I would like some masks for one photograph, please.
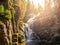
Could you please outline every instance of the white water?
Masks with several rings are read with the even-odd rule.
[[[31,35],[33,32],[29,25],[26,23],[25,22],[24,30],[25,36],[28,42],[31,41]]]

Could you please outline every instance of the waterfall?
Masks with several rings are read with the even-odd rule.
[[[25,22],[24,29],[24,33],[27,41],[31,41],[31,35],[33,32],[29,25],[26,23]]]

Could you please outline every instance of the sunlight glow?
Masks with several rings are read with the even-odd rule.
[[[55,1],[51,0],[51,5],[52,9],[54,6],[54,2]]]
[[[34,5],[37,7],[38,7],[38,0],[33,0]]]
[[[33,1],[33,3],[37,9],[38,5],[39,3],[43,9],[44,7],[45,9],[45,1],[47,1],[49,4],[49,0],[34,0],[30,0],[31,4]],[[51,0],[51,4],[50,5],[52,9],[55,5],[54,4],[54,0]],[[27,2],[28,0],[25,1]]]
[[[33,2],[36,8],[37,6],[38,8],[38,4],[40,4],[42,7],[43,8],[45,7],[44,3],[45,5],[45,0],[30,0],[31,4]],[[27,2],[28,0],[25,1]]]
[[[41,16],[39,12],[37,15],[31,18],[26,22],[31,24],[32,22],[33,24],[33,20],[34,22],[36,18],[40,16]]]
[[[34,1],[33,2],[36,8],[37,6],[38,8],[38,4],[39,4],[43,7],[41,8],[44,8],[44,5],[45,1],[43,0],[30,0],[30,2]]]
[[[44,3],[45,5],[45,0],[38,0],[42,7],[43,9],[45,6]]]

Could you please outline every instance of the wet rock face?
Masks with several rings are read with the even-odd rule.
[[[15,5],[14,8],[16,12],[14,16],[14,18],[15,22],[17,22],[19,18],[20,14],[20,8],[19,7]]]
[[[60,36],[59,36],[59,33],[58,33],[60,29],[59,28],[60,27],[59,21],[57,17],[58,15],[42,15],[41,17],[38,18],[35,18],[35,19],[32,24],[28,22],[34,33],[35,32],[36,35],[35,37],[37,36],[38,38],[40,38],[40,40],[46,40],[46,41],[54,41],[55,39],[53,39],[58,37],[59,40],[60,38],[59,38]],[[34,38],[34,35],[33,35]],[[56,39],[57,40],[57,39]],[[56,41],[55,41],[56,42]]]

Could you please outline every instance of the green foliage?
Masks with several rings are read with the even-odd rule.
[[[11,13],[12,11],[14,15],[15,14],[15,10],[13,6],[15,5],[13,4],[12,0],[8,0],[9,9],[11,9]]]
[[[5,20],[8,20],[12,18],[11,11],[7,9],[6,8],[5,10],[3,5],[0,5],[0,21],[3,17]]]
[[[25,16],[26,10],[26,4],[25,0],[19,0],[19,5],[18,5],[20,8],[20,15],[18,21],[19,26],[20,28],[18,32],[19,34],[20,40],[21,38],[20,43],[21,43],[25,41],[25,38],[23,32],[20,30],[22,30],[24,25],[23,20]],[[19,38],[18,37],[18,39],[19,39]]]
[[[11,35],[10,32],[9,32],[10,30],[14,30],[11,27],[12,27],[12,23],[11,20],[14,13],[13,3],[11,2],[12,0],[5,0],[5,3],[4,0],[2,2],[0,1],[0,33],[4,33],[5,36],[3,37],[2,38],[5,38],[6,37],[5,32],[7,33],[8,37],[6,38],[6,40],[8,39],[9,42],[9,44],[11,41],[10,41],[11,39],[10,40],[11,36],[8,35]],[[8,45],[6,43],[8,43],[8,42],[5,41],[3,42],[5,45]],[[3,27],[3,26],[8,26],[8,27]],[[6,31],[7,28],[8,32]],[[8,6],[5,5],[7,4]],[[11,10],[13,10],[12,12]],[[6,8],[8,8],[6,9]],[[1,37],[0,38],[1,39]],[[8,38],[8,37],[10,37]],[[9,28],[9,29],[8,29]],[[10,28],[11,28],[11,29]],[[2,32],[3,31],[3,32]],[[5,31],[5,32],[4,32]],[[11,32],[12,33],[12,32]],[[3,35],[3,34],[2,34]],[[4,39],[3,39],[4,40]],[[1,41],[1,40],[0,40]],[[1,44],[1,43],[0,44]]]
[[[1,19],[7,20],[12,19],[12,16],[10,10],[6,9],[5,12],[0,14],[0,20],[4,21]]]
[[[3,25],[4,23],[0,21],[0,25]]]
[[[14,19],[15,10],[13,6],[14,6],[12,0],[6,0],[7,2],[4,3],[8,3],[8,9],[6,9],[4,8],[5,5],[0,5],[0,12],[1,14],[0,14],[0,25],[3,25],[3,24],[5,25],[4,22],[8,23],[7,22],[10,23],[10,25],[11,25],[12,22],[14,22],[12,21],[12,22],[8,22],[11,21],[12,17],[13,16]],[[21,12],[20,12],[20,18],[18,19],[19,20],[19,23],[17,25],[20,24],[20,28],[23,28],[23,20],[20,19],[24,19],[25,13],[26,12],[26,4],[25,4],[25,0],[19,0],[20,2],[17,3],[20,3],[19,7],[20,7],[20,10]],[[21,39],[20,41],[23,42],[25,41],[25,38],[23,32],[21,32],[21,29],[18,30],[18,33],[19,33],[19,39]],[[8,28],[10,28],[10,26],[7,24],[8,25],[8,28],[5,29],[10,30]],[[16,24],[14,24],[14,27]],[[2,14],[4,14],[2,15]],[[6,21],[8,21],[6,22]],[[12,26],[13,27],[13,25]],[[21,22],[22,21],[22,22]]]
[[[8,0],[9,9],[11,9],[13,5],[12,0]]]
[[[10,10],[6,9],[5,12],[5,14],[9,15],[10,13],[11,15]]]
[[[11,11],[13,15],[16,13],[16,12],[14,8],[15,7],[11,7],[12,10]]]
[[[7,19],[11,19],[12,17],[10,10],[6,9],[5,12],[5,18]]]
[[[4,6],[2,5],[0,5],[0,13],[4,13]]]
[[[21,43],[25,41],[25,38],[23,32],[20,30],[18,30],[19,33],[18,38],[18,42]]]
[[[3,31],[3,27],[4,23],[0,21],[0,34],[3,34],[0,36],[3,36],[4,32]]]

